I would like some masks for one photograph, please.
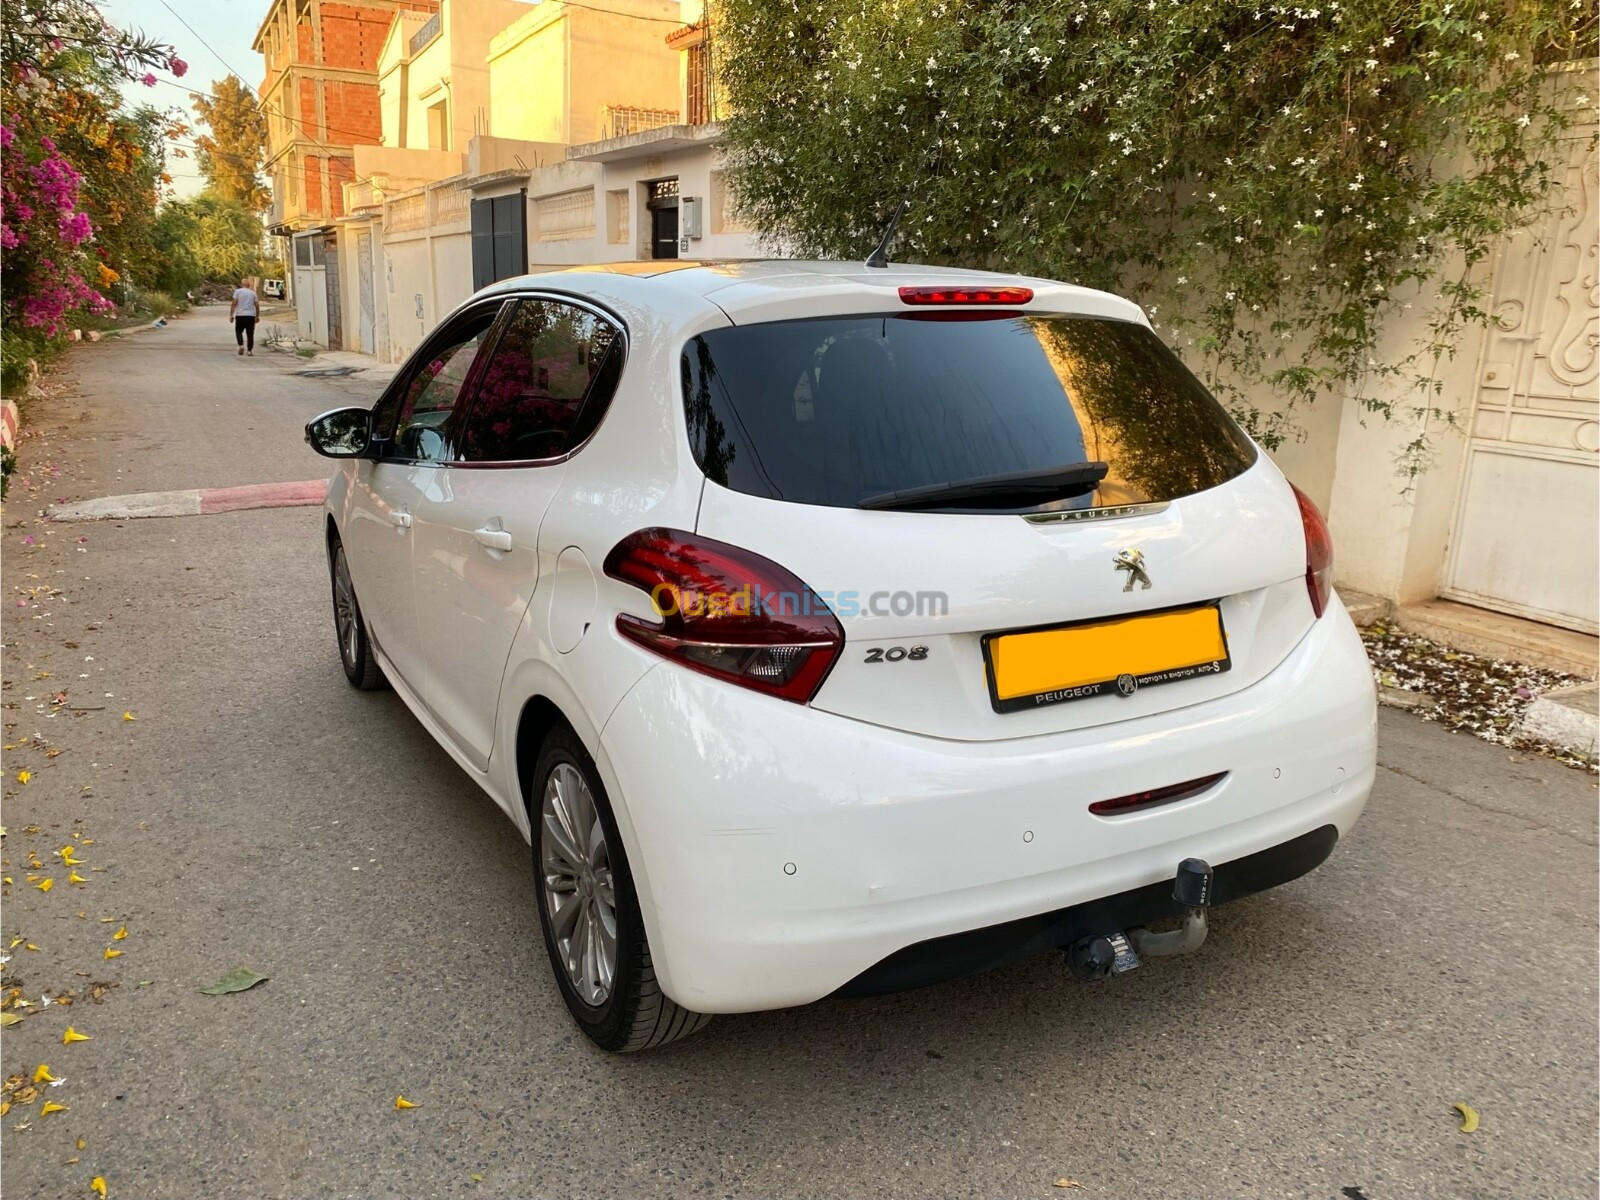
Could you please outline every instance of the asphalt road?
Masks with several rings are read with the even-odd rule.
[[[1593,777],[1384,712],[1378,785],[1365,818],[1324,867],[1290,886],[1219,910],[1203,951],[1087,988],[1051,958],[913,994],[717,1020],[701,1035],[657,1053],[618,1059],[592,1050],[567,1021],[538,939],[528,850],[512,827],[429,739],[392,694],[351,691],[339,671],[315,508],[78,525],[41,524],[44,503],[125,492],[294,480],[327,473],[299,436],[306,417],[375,390],[363,381],[295,378],[304,361],[268,352],[237,359],[218,307],[157,330],[74,350],[50,399],[34,402],[4,529],[5,904],[6,984],[37,1003],[0,1043],[7,1077],[46,1065],[65,1081],[0,1119],[6,1196],[83,1197],[99,1174],[114,1197],[624,1196],[1049,1197],[1069,1178],[1090,1197],[1592,1197],[1596,1182],[1596,792]],[[196,991],[239,963],[271,977],[254,991],[212,998]],[[71,841],[88,883],[73,886],[53,853]],[[1456,1100],[1482,1113],[1477,1133],[1457,1132]],[[70,1008],[36,1002],[64,988],[79,992]],[[27,883],[28,873],[56,879],[48,894]],[[63,1046],[68,1023],[93,1040]]]

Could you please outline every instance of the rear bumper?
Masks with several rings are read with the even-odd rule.
[[[597,760],[624,835],[661,983],[672,999],[698,1012],[737,1012],[807,1003],[844,989],[874,990],[895,977],[897,955],[921,959],[950,936],[1024,923],[1002,961],[1050,943],[1062,914],[1170,884],[1176,865],[1187,856],[1230,865],[1331,826],[1337,836],[1347,833],[1366,803],[1375,769],[1375,702],[1367,656],[1343,608],[1336,605],[1277,669],[1253,686],[1223,698],[1110,726],[988,743],[957,742],[902,733],[756,695],[665,664],[650,671],[619,705],[601,734]],[[1110,819],[1088,813],[1089,802],[1227,771],[1227,779],[1193,799]]]
[[[1049,913],[921,942],[896,952],[839,988],[833,995],[844,997],[870,996],[918,988],[1005,966],[1088,937],[1103,936],[1182,915],[1185,909],[1174,900],[1171,880],[1167,880]],[[1332,853],[1339,836],[1336,826],[1326,825],[1284,843],[1214,867],[1212,905],[1221,904],[1289,882],[1316,868]]]

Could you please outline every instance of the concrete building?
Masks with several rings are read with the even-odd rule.
[[[487,64],[494,135],[505,138],[570,145],[631,132],[679,120],[678,68],[674,57],[664,49],[663,35],[681,20],[675,0],[608,0],[605,5],[567,4],[560,0],[544,0],[498,33],[489,45]]]
[[[523,16],[546,6],[530,0],[443,0],[434,13],[402,12],[395,15],[377,62],[383,146],[396,148],[452,152],[463,156],[471,137],[488,134],[491,99],[488,63],[491,41],[500,31]]]
[[[679,256],[750,257],[757,251],[749,230],[740,225],[716,160],[717,125],[701,9],[659,0],[618,0],[607,8],[548,0],[530,5],[513,0],[474,6],[444,0],[437,14],[397,13],[378,60],[383,147],[357,147],[340,228],[348,252],[337,265],[346,304],[342,344],[394,361],[405,358],[434,324],[480,286],[532,269],[625,259]]]
[[[648,53],[652,80],[665,80],[670,92],[587,92],[565,124],[574,141],[561,162],[527,172],[526,177],[470,178],[466,184],[479,200],[526,192],[525,236],[530,269],[611,261],[686,257],[745,258],[759,254],[753,231],[740,221],[718,157],[718,110],[708,42],[709,28],[700,0],[686,0],[681,5],[650,5],[673,12],[672,23],[647,22],[650,46],[631,49],[629,60],[644,79],[638,64]],[[498,72],[511,66],[510,49],[526,19],[495,40],[501,56],[491,59],[491,90],[497,87]],[[584,124],[581,104],[596,104],[601,120]],[[525,121],[522,131],[553,127]],[[505,132],[496,109],[495,133]],[[589,140],[583,134],[591,128],[599,131]]]
[[[354,147],[379,142],[381,134],[376,71],[379,53],[398,12],[435,12],[439,0],[273,0],[252,44],[266,63],[259,101],[269,128],[265,170],[274,195],[267,225],[269,233],[288,240],[284,254],[298,308],[302,333],[325,345],[338,345],[341,313],[337,265],[338,244],[331,225],[344,212],[344,184],[355,179]]]

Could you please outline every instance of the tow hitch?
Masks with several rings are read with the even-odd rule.
[[[1116,933],[1083,939],[1063,949],[1066,965],[1075,978],[1088,983],[1138,968],[1141,955],[1153,957],[1189,953],[1199,948],[1207,935],[1206,910],[1211,903],[1213,870],[1204,860],[1189,858],[1180,863],[1174,881],[1173,898],[1186,909],[1180,929],[1158,933],[1139,927]]]

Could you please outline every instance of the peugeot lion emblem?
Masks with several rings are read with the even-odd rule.
[[[1132,674],[1124,673],[1118,676],[1116,683],[1117,688],[1120,694],[1125,697],[1133,696],[1138,687],[1138,681]]]
[[[1144,567],[1144,556],[1139,549],[1123,549],[1113,559],[1115,570],[1129,572],[1123,591],[1132,591],[1136,582],[1146,590],[1151,587],[1151,581]]]

